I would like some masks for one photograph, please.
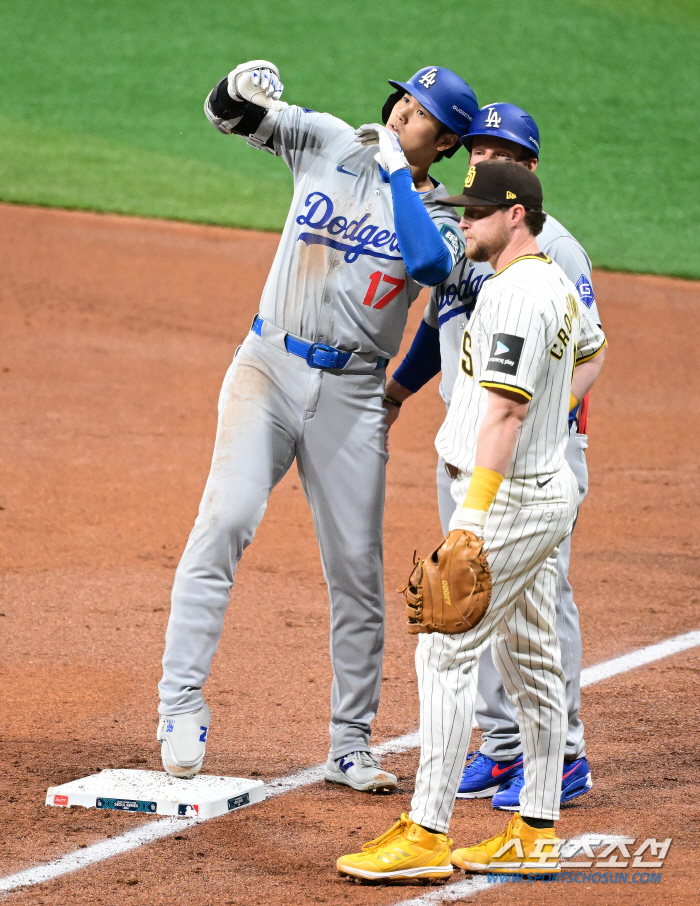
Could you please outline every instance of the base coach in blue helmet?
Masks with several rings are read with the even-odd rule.
[[[448,193],[428,172],[435,161],[458,150],[478,109],[473,90],[458,75],[440,67],[425,67],[406,82],[391,82],[395,91],[383,111],[384,124],[374,122],[356,130],[336,117],[283,102],[280,74],[271,62],[257,60],[240,65],[214,87],[205,100],[205,114],[219,132],[243,139],[253,148],[281,157],[293,173],[294,196],[253,327],[234,357],[221,388],[213,459],[195,524],[175,576],[161,680],[158,735],[165,771],[180,777],[193,777],[202,766],[212,716],[202,694],[222,630],[236,567],[262,519],[271,491],[295,461],[312,514],[330,599],[330,645],[333,676],[330,710],[330,746],[325,779],[363,791],[396,789],[396,776],[383,770],[370,751],[371,726],[379,704],[384,640],[383,529],[386,454],[385,381],[387,362],[398,352],[409,309],[424,285],[442,284],[463,254],[464,244],[455,210],[435,203]],[[433,231],[429,242],[419,241],[419,229],[427,224]],[[284,651],[269,650],[269,660],[284,664]],[[255,601],[235,608],[250,618]]]
[[[399,415],[399,405],[441,370],[440,392],[448,409],[458,371],[462,338],[484,282],[494,273],[488,262],[475,262],[465,257],[457,264],[445,282],[433,288],[428,306],[409,353],[387,383],[387,419],[390,425]],[[469,754],[457,798],[492,798],[494,807],[517,811],[524,779],[523,752],[516,712],[505,691],[490,650],[486,648],[479,663],[476,721],[483,732],[481,751]],[[581,639],[578,614],[568,577],[571,543],[571,535],[559,547],[558,560],[557,627],[566,686],[568,728],[562,784],[562,803],[585,794],[593,785],[586,755],[583,725],[579,716],[580,700]],[[509,103],[495,103],[481,107],[462,142],[469,151],[471,165],[490,160],[514,161],[534,172],[540,156],[540,134],[534,119],[524,110]],[[596,322],[600,323],[591,282],[591,263],[582,246],[555,218],[548,214],[537,240],[539,249],[557,263],[576,287],[582,303]],[[570,433],[565,457],[578,481],[579,506],[587,494],[588,482],[585,452],[588,442],[582,404],[605,359],[606,347],[594,359],[577,367],[571,392],[577,402],[570,415]],[[438,501],[442,526],[446,533],[455,505],[450,491],[453,480],[440,459],[437,468]]]

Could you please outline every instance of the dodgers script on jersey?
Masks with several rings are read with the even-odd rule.
[[[593,357],[606,344],[602,330],[583,312],[575,286],[558,265],[545,255],[521,257],[489,279],[482,289],[468,329],[463,332],[460,350],[460,366],[448,413],[436,439],[436,448],[445,461],[467,474],[473,472],[478,434],[488,405],[488,388],[508,389],[531,401],[506,479],[530,479],[554,474],[562,468],[568,436],[568,419],[570,384],[575,365]]]
[[[397,354],[410,306],[423,287],[408,275],[397,242],[390,185],[384,181],[374,158],[376,147],[364,147],[356,142],[353,128],[333,116],[292,106],[280,112],[268,114],[275,153],[283,158],[294,176],[294,195],[287,221],[261,300],[260,315],[290,334],[350,351],[389,358]],[[454,264],[463,255],[464,244],[454,209],[434,205],[434,200],[448,195],[440,183],[421,197],[430,216],[440,230]]]
[[[442,367],[440,390],[443,399],[449,406],[453,387],[459,370],[459,352],[462,334],[473,312],[479,292],[484,283],[494,272],[489,262],[477,263],[463,257],[456,265],[447,280],[434,288],[424,314],[424,320],[431,326],[440,329],[440,348]],[[580,299],[594,322],[600,324],[599,316],[591,282],[591,262],[582,246],[554,217],[548,214],[543,229],[537,237],[538,248],[557,263],[576,287]]]

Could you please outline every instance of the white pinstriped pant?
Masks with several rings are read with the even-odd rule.
[[[578,611],[568,578],[572,539],[571,535],[558,545],[557,563],[559,578],[556,607],[557,613],[557,633],[560,641],[562,665],[565,680],[568,715],[568,727],[565,760],[573,761],[586,756],[584,729],[580,716],[580,681],[582,646]],[[496,761],[509,761],[521,757],[522,747],[516,713],[505,691],[503,683],[494,665],[490,647],[486,647],[479,659],[475,716],[476,722],[482,730],[481,752]],[[565,452],[566,459],[578,481],[579,508],[588,492],[588,473],[585,455],[588,437],[573,430],[571,434]],[[452,480],[448,475],[440,457],[437,468],[437,490],[441,524],[445,533],[456,505],[451,495]]]
[[[447,832],[469,744],[475,708],[477,667],[480,654],[495,634],[494,661],[518,714],[524,755],[525,782],[520,811],[524,816],[554,820],[559,817],[562,767],[566,743],[567,711],[558,637],[555,628],[555,603],[558,578],[556,561],[558,544],[570,533],[579,495],[572,471],[566,464],[541,491],[534,480],[512,482],[504,481],[485,525],[485,545],[493,579],[492,601],[482,622],[469,632],[452,636],[438,633],[419,635],[416,658],[420,703],[421,755],[410,817],[419,824],[443,832]],[[463,501],[469,478],[461,476],[452,484],[455,500]]]

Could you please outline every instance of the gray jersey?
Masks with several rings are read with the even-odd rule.
[[[272,136],[274,153],[283,158],[294,176],[294,195],[280,243],[261,300],[260,315],[291,334],[351,351],[390,358],[397,354],[410,307],[422,288],[408,273],[397,242],[390,185],[384,182],[374,156],[377,148],[357,144],[353,128],[333,116],[292,106],[282,111],[268,113],[263,124]],[[434,200],[448,195],[440,183],[421,197],[432,220],[443,231],[445,243],[454,263],[463,255],[464,244],[455,210],[434,204]]]
[[[431,326],[440,329],[440,346],[442,370],[440,393],[449,406],[459,367],[460,347],[463,332],[473,312],[477,297],[484,281],[495,272],[488,263],[476,263],[464,257],[455,267],[445,282],[433,288],[423,319]],[[593,321],[600,325],[599,316],[591,284],[591,262],[580,243],[551,215],[547,215],[543,230],[537,238],[538,248],[558,264],[577,289],[580,300],[588,310]]]

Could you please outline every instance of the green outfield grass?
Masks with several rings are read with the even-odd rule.
[[[700,211],[700,115],[700,0],[674,0],[673,9],[658,0],[492,0],[480,4],[454,0],[424,2],[288,0],[275,6],[221,0],[210,5],[184,0],[74,0],[69,4],[38,0],[0,1],[0,200],[116,212],[276,230],[282,227],[291,193],[291,178],[281,161],[248,148],[242,140],[219,135],[205,120],[201,107],[208,89],[239,61],[265,57],[280,65],[287,101],[332,112],[354,125],[376,120],[388,92],[386,78],[406,78],[422,65],[445,65],[461,73],[475,87],[480,103],[508,100],[525,107],[537,119],[542,136],[541,174],[547,207],[583,242],[596,266],[700,278],[700,262],[695,237]],[[468,159],[463,151],[433,171],[452,191],[461,186]]]

